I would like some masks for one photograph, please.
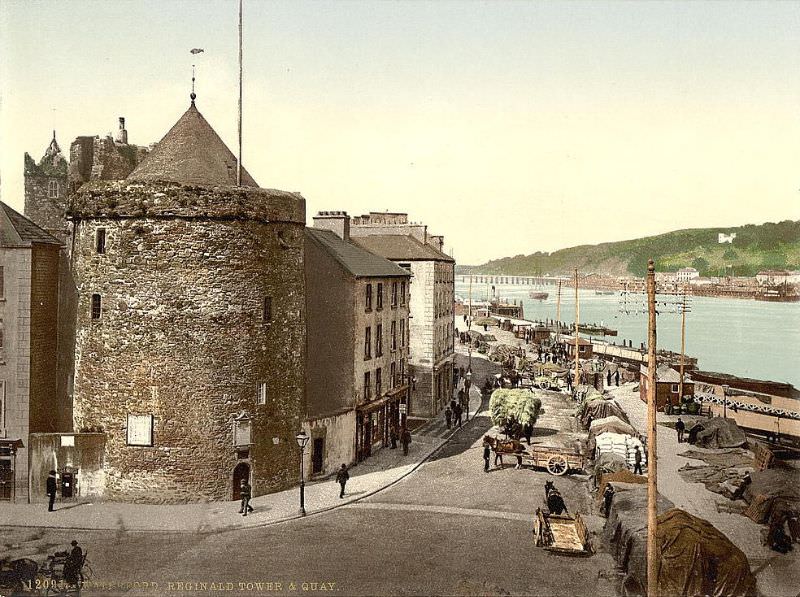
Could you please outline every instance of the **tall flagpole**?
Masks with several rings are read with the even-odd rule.
[[[655,273],[654,262],[651,258],[648,262],[647,279],[648,317],[648,364],[647,389],[648,411],[648,435],[647,458],[648,475],[647,530],[647,597],[658,597],[658,574],[659,566],[657,548],[657,464],[656,409],[656,385],[657,375],[656,336]]]
[[[242,64],[242,0],[239,0],[238,40],[239,75],[238,117],[238,152],[237,169],[236,173],[237,177],[237,186],[241,186],[242,142],[242,71],[243,73]]]
[[[576,387],[580,384],[579,369],[579,341],[580,337],[579,332],[580,310],[579,305],[578,280],[578,269],[575,268],[574,273],[575,295],[575,331],[574,335],[575,345],[575,369],[574,386]]]

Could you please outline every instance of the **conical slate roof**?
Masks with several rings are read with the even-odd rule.
[[[4,203],[0,201],[0,247],[22,247],[29,246],[34,243],[61,245],[61,242],[24,216],[20,214]]]
[[[236,158],[192,102],[190,107],[149,154],[126,179],[130,181],[162,181],[209,186],[227,186],[236,184]],[[259,186],[242,166],[241,177],[242,186],[257,187]]]

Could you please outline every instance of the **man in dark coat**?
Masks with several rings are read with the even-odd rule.
[[[679,416],[675,425],[676,432],[677,430],[678,443],[683,443],[683,437],[685,429],[685,424]]]
[[[409,449],[409,445],[411,442],[411,434],[407,428],[403,428],[401,435],[401,442],[403,447],[403,451],[404,455],[408,455]]]
[[[607,370],[607,377],[606,375],[607,381],[607,386],[610,387],[612,382],[612,375],[611,370],[609,367]]]
[[[455,410],[454,408],[453,414],[455,418],[456,424],[459,428],[462,426],[462,416],[463,412],[461,404],[456,403]]]
[[[390,449],[396,449],[397,447],[397,439],[398,441],[397,430],[394,424],[390,428]]]
[[[490,447],[488,442],[484,442],[483,447],[484,471],[488,473],[490,464],[489,465],[490,457]]]
[[[526,440],[528,445],[530,446],[532,433],[533,429],[532,425],[529,423],[527,423],[523,425],[523,434]]]
[[[607,518],[610,514],[610,509],[615,491],[612,485],[608,483],[603,493],[603,499],[604,513]]]
[[[449,406],[445,409],[445,417],[446,425],[448,430],[451,429],[452,414],[453,414]]]
[[[341,486],[339,498],[344,498],[345,486],[349,478],[349,473],[345,464],[343,463],[337,473],[336,478],[336,482]]]
[[[615,384],[618,388],[620,381],[620,374],[619,367],[618,367],[615,372],[614,376],[615,382]]]
[[[72,585],[78,585],[78,581],[83,582],[84,580],[82,572],[83,560],[83,553],[76,540],[72,540],[71,543],[72,548],[64,563],[64,577],[67,582]]]
[[[239,513],[246,517],[249,512],[251,512],[254,510],[249,503],[252,496],[252,488],[246,479],[242,479],[240,486],[240,492],[241,504]]]
[[[54,511],[54,504],[57,492],[56,473],[53,469],[49,473],[46,484],[46,492],[49,498],[48,511]]]
[[[643,475],[642,468],[642,455],[641,451],[638,446],[635,447],[634,462],[634,474]]]

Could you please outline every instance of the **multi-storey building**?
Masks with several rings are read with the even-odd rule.
[[[71,428],[69,404],[58,398],[56,374],[58,355],[58,281],[60,241],[0,201],[0,500],[29,500],[29,462],[30,434],[64,431]],[[34,487],[33,492],[45,489]]]
[[[307,353],[307,426],[311,437],[310,470],[313,475],[333,473],[340,464],[363,460],[378,448],[388,445],[392,431],[398,434],[405,421],[401,411],[410,403],[410,376],[408,372],[409,337],[409,271],[350,242],[348,217],[344,212],[323,212],[314,218],[315,228],[306,229],[306,251]]]

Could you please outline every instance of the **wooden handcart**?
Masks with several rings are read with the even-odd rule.
[[[534,529],[537,546],[559,554],[587,556],[591,554],[591,548],[588,538],[588,531],[579,513],[573,515],[557,515],[548,513],[537,507]]]
[[[585,458],[580,452],[566,448],[554,446],[546,446],[534,445],[528,447],[527,456],[523,454],[523,461],[533,466],[547,469],[549,473],[558,476],[563,475],[570,470],[582,470],[585,466]]]

